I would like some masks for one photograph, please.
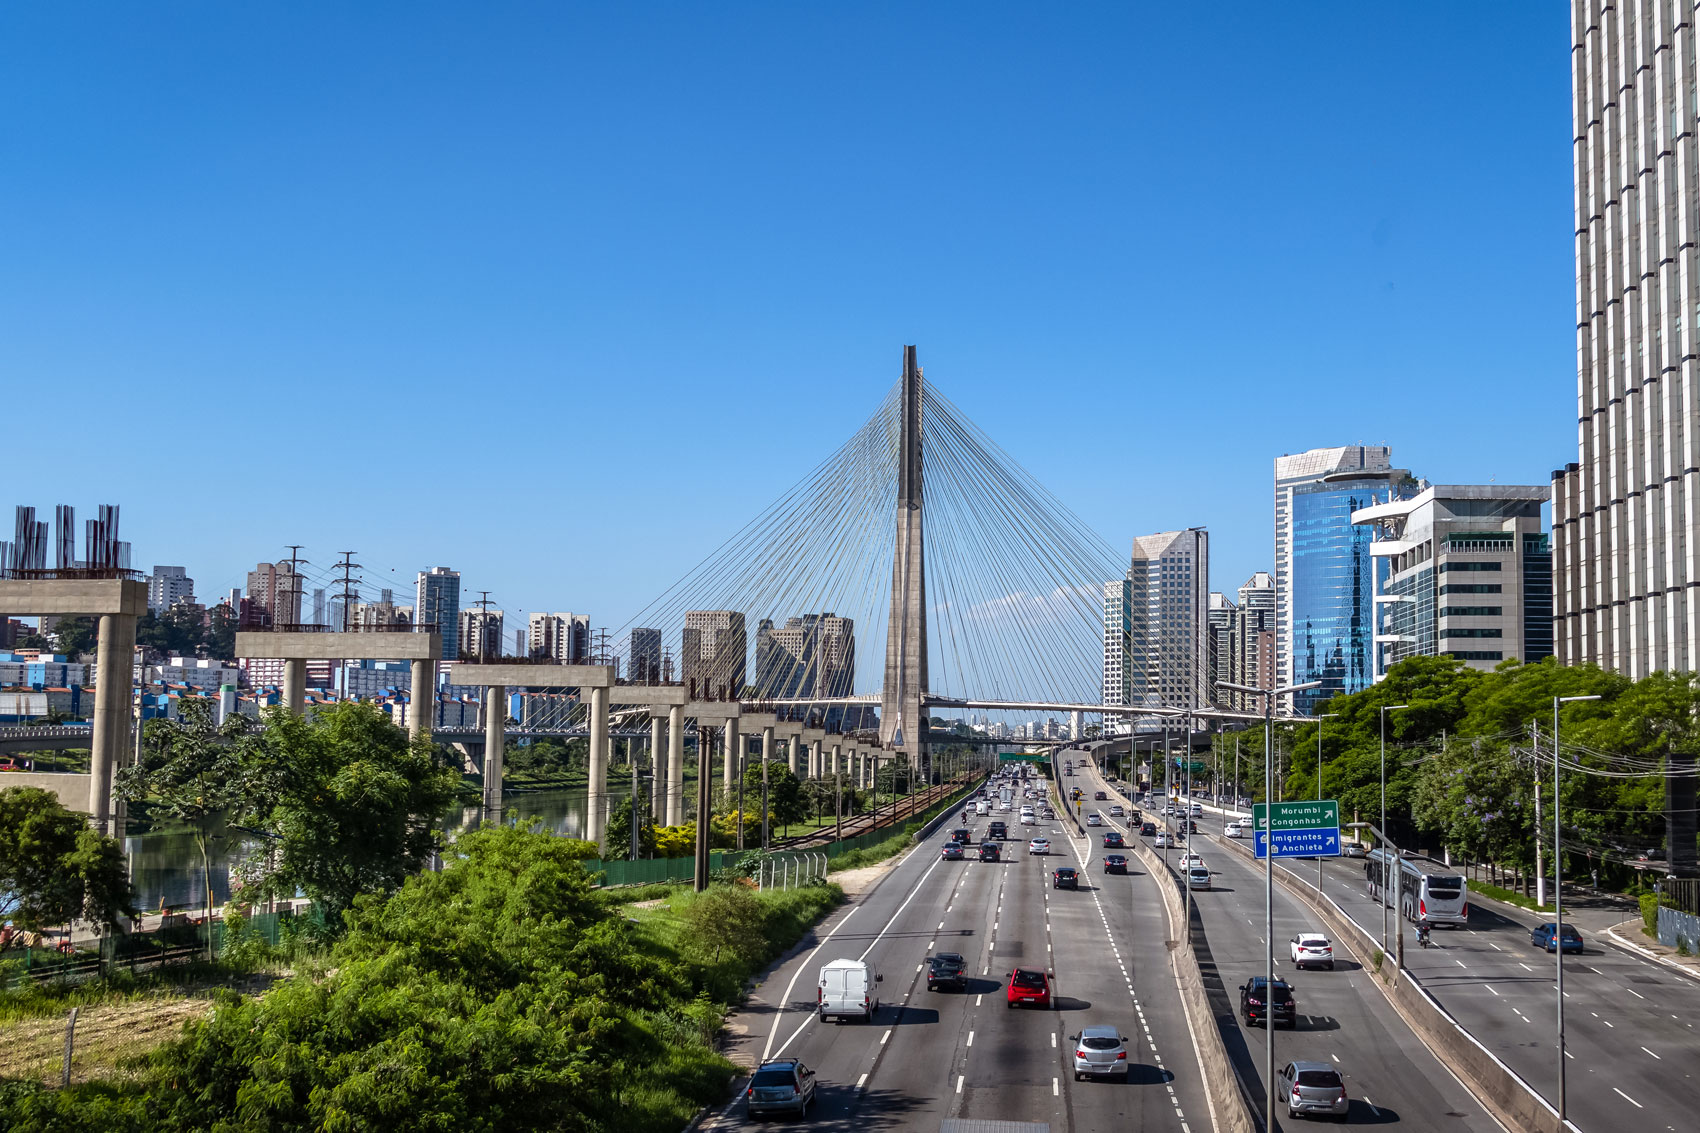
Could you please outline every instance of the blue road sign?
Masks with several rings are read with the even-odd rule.
[[[1292,829],[1277,829],[1274,833],[1275,857],[1287,857],[1339,856],[1340,851],[1340,832],[1338,826]],[[1266,857],[1268,832],[1260,830],[1254,833],[1255,856],[1260,859]]]

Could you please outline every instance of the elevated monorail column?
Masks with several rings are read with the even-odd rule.
[[[665,822],[665,778],[662,742],[663,722],[659,716],[652,716],[649,752],[651,782],[650,803],[651,817],[657,821]]]
[[[766,764],[774,758],[775,752],[774,748],[775,730],[772,724],[762,727],[761,736],[761,757],[763,765],[763,782],[767,780]]]
[[[684,709],[682,705],[671,705],[668,711],[668,740],[666,826],[677,826],[682,824],[684,737]]]
[[[594,685],[589,688],[589,746],[586,839],[600,844],[604,837],[608,818],[607,809],[607,784],[609,741],[609,694],[606,686]]]
[[[823,745],[821,740],[817,739],[809,742],[809,778],[814,779],[820,779],[824,777],[822,761],[822,753]]]
[[[742,741],[740,737],[738,718],[728,718],[725,727],[725,747],[723,757],[723,786],[728,791],[732,790],[738,772],[737,768],[743,754],[741,750]]]
[[[123,764],[130,746],[133,673],[137,618],[133,615],[107,614],[99,617],[97,643],[97,680],[94,717],[92,723],[90,792],[88,808],[96,829],[105,834],[112,834],[112,783],[116,768]]]
[[[831,748],[831,759],[830,766],[832,775],[837,776],[840,772],[842,767],[841,762],[841,756],[842,746],[841,742],[835,742]]]
[[[506,689],[502,686],[491,686],[486,689],[484,709],[485,747],[483,766],[483,821],[498,825],[502,823],[502,802],[506,709]]]
[[[801,762],[800,755],[801,738],[797,735],[788,736],[787,751],[787,765],[793,776],[801,777],[799,771]]]
[[[411,661],[410,699],[408,716],[410,737],[416,739],[422,736],[429,738],[432,732],[435,703],[435,661],[427,659],[416,659]]]
[[[282,704],[291,715],[300,716],[304,709],[305,677],[306,659],[292,658],[284,661],[282,689]]]

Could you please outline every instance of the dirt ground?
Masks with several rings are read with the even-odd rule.
[[[165,1042],[180,1036],[185,1023],[206,1013],[213,1004],[205,998],[157,997],[80,1008],[75,1022],[72,1082],[124,1076],[129,1061]],[[30,1078],[55,1086],[61,1081],[68,1013],[0,1024],[0,1077]]]

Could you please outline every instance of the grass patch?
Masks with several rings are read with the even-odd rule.
[[[1469,888],[1478,894],[1534,912],[1548,912],[1531,899],[1520,893],[1484,882],[1470,881]]]

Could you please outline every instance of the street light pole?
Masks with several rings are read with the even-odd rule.
[[[1322,802],[1323,796],[1322,778],[1323,774],[1323,719],[1338,717],[1339,713],[1332,713],[1318,715],[1318,749],[1317,800]],[[1317,891],[1319,902],[1322,897],[1324,856],[1318,854],[1318,874]]]
[[[1560,777],[1560,741],[1559,712],[1561,704],[1602,699],[1600,695],[1553,697],[1553,801],[1554,927],[1553,947],[1555,958],[1555,981],[1557,1012],[1557,1044],[1558,1084],[1557,1111],[1561,1129],[1566,1119],[1566,1065],[1564,1021],[1562,910],[1561,804],[1559,795]]]
[[[1379,864],[1382,914],[1381,948],[1384,959],[1388,956],[1388,870],[1387,847],[1392,844],[1387,840],[1385,755],[1386,749],[1386,712],[1406,708],[1408,704],[1382,705],[1379,710],[1380,722],[1380,814],[1379,829],[1383,841],[1382,858]],[[1403,884],[1399,869],[1394,869],[1394,881]],[[1398,866],[1396,860],[1393,865]]]
[[[1274,995],[1273,865],[1274,853],[1272,819],[1273,764],[1271,758],[1273,703],[1278,696],[1320,687],[1320,680],[1270,690],[1219,682],[1218,686],[1263,696],[1265,708],[1265,819],[1264,824],[1266,981],[1264,991],[1264,1019],[1266,1035],[1264,1076],[1265,1092],[1265,1128],[1271,1130],[1275,1127],[1275,1098],[1274,1075],[1275,1066],[1273,1009]],[[1255,849],[1257,833],[1255,820],[1253,833]]]

